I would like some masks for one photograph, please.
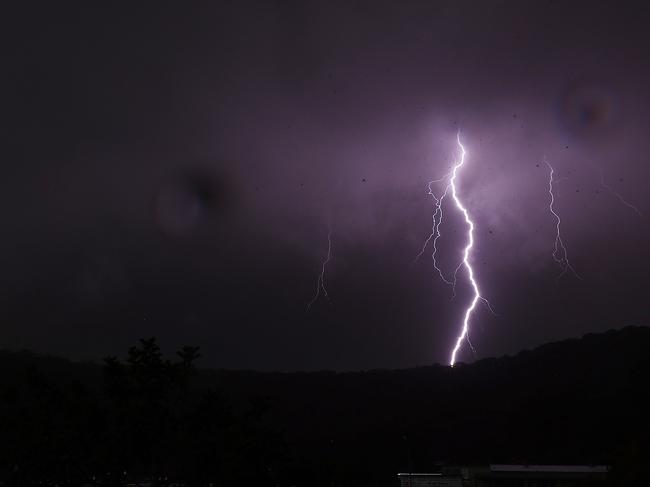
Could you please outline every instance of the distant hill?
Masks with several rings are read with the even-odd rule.
[[[602,463],[633,462],[649,446],[650,430],[650,327],[628,327],[623,329],[549,344],[509,357],[481,360],[469,365],[420,367],[415,369],[339,373],[325,372],[281,374],[263,374],[251,372],[209,372],[210,380],[218,381],[225,390],[235,390],[243,394],[258,394],[271,398],[279,423],[286,425],[288,438],[303,462],[320,471],[327,471],[329,465],[336,465],[354,475],[365,476],[371,471],[378,482],[396,471],[426,471],[435,468],[435,463]]]
[[[442,464],[500,463],[611,464],[630,471],[645,465],[645,453],[650,447],[650,327],[631,327],[549,344],[511,356],[481,360],[469,365],[459,364],[454,369],[440,365],[410,369],[337,373],[333,372],[264,373],[249,371],[201,370],[193,384],[198,390],[216,389],[233,404],[259,397],[265,405],[268,425],[277,430],[287,448],[283,455],[283,476],[298,485],[326,485],[356,481],[364,485],[393,485],[397,471],[428,471]],[[29,370],[38,371],[52,383],[64,385],[76,382],[98,392],[102,387],[102,369],[98,364],[80,363],[23,352],[0,352],[0,386],[15,382]]]

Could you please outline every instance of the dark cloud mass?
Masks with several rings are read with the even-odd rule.
[[[430,230],[433,204],[425,183],[447,174],[456,154],[455,135],[460,130],[469,155],[458,187],[477,224],[474,262],[483,293],[493,303],[497,317],[481,309],[472,321],[471,336],[479,357],[511,353],[546,341],[649,321],[645,279],[649,275],[650,219],[648,144],[650,87],[648,9],[631,2],[379,2],[214,2],[205,6],[179,4],[44,4],[7,10],[4,104],[5,136],[0,214],[2,223],[2,345],[94,359],[120,349],[141,336],[157,335],[163,344],[201,344],[206,366],[288,369],[400,367],[446,361],[470,290],[461,280],[456,298],[438,278],[427,255],[412,264]],[[559,269],[551,257],[555,223],[548,211],[548,174],[543,157],[552,163],[558,175],[556,205],[572,264],[583,279],[567,275],[557,282]],[[452,274],[464,243],[465,228],[459,214],[446,213],[439,253],[443,269]],[[332,229],[332,257],[324,275],[329,296],[307,310],[327,247],[328,227]],[[642,217],[619,200],[615,192],[640,210]],[[474,359],[466,346],[461,360]]]

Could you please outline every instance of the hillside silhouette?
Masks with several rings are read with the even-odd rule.
[[[270,485],[394,485],[397,471],[433,471],[444,465],[495,463],[607,464],[613,466],[612,484],[635,485],[643,479],[650,439],[650,388],[650,327],[631,327],[549,344],[509,357],[487,359],[450,368],[438,365],[413,369],[354,372],[311,372],[277,373],[196,369],[201,360],[198,347],[182,347],[174,359],[164,358],[155,339],[143,340],[129,350],[125,358],[108,357],[103,364],[81,363],[25,352],[0,351],[0,480],[13,485],[52,483],[115,485],[147,478],[165,484],[174,480],[196,485],[232,483]]]

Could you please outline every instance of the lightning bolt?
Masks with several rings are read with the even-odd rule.
[[[549,169],[549,185],[548,189],[549,197],[549,210],[556,220],[556,234],[554,248],[552,252],[552,256],[556,263],[563,269],[557,278],[559,280],[569,269],[579,280],[581,278],[569,262],[567,249],[562,238],[560,229],[561,223],[561,218],[554,208],[554,204],[555,200],[553,183],[557,181],[554,178],[554,169],[548,161],[544,157],[544,162]]]
[[[451,195],[457,208],[463,215],[468,228],[467,237],[467,243],[464,249],[462,262],[456,269],[456,274],[461,267],[465,267],[473,292],[473,296],[469,305],[465,310],[461,331],[456,340],[455,345],[451,353],[450,362],[452,368],[455,364],[457,354],[464,340],[468,340],[469,332],[469,322],[479,300],[483,299],[474,275],[474,271],[471,265],[470,260],[471,252],[474,246],[474,224],[467,210],[459,198],[456,185],[456,179],[459,171],[465,162],[466,151],[460,140],[460,131],[457,134],[457,143],[460,150],[460,159],[453,167],[449,185],[451,189]]]
[[[308,304],[307,309],[309,310],[312,306],[318,299],[322,291],[324,296],[329,299],[329,295],[325,285],[325,271],[327,265],[331,259],[332,243],[331,234],[332,236],[332,231],[331,226],[328,225],[328,233],[327,235],[328,247],[326,256],[321,265],[321,270],[318,276],[317,280],[317,284],[316,291],[312,299]]]
[[[432,252],[431,256],[434,268],[438,273],[442,281],[453,288],[452,300],[456,295],[456,286],[459,272],[464,266],[467,270],[468,275],[474,294],[470,305],[465,309],[461,332],[457,338],[450,359],[450,364],[453,368],[456,361],[456,356],[463,342],[466,341],[475,356],[476,351],[469,338],[469,321],[479,300],[483,302],[492,314],[496,315],[488,300],[481,295],[470,262],[470,257],[474,242],[473,232],[474,224],[470,217],[469,213],[462,203],[457,193],[456,181],[459,171],[465,161],[466,151],[460,140],[460,132],[457,132],[457,144],[460,150],[460,159],[454,164],[450,173],[439,179],[433,180],[428,183],[428,194],[435,200],[435,210],[432,217],[432,229],[430,234],[424,242],[421,250],[414,259],[413,264],[423,255],[430,242],[432,247]],[[438,264],[437,257],[437,242],[441,235],[440,226],[443,221],[443,202],[450,193],[456,207],[463,215],[468,228],[467,244],[463,252],[463,258],[455,269],[452,279],[448,279]],[[438,183],[447,181],[444,191],[439,198],[432,189],[434,184]]]
[[[621,194],[616,191],[610,186],[606,182],[604,177],[604,173],[602,169],[599,170],[600,176],[600,185],[604,188],[614,196],[624,205],[636,212],[640,217],[644,217],[643,216],[642,212],[634,205],[625,200]]]

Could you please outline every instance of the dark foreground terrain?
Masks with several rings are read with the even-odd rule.
[[[397,471],[432,471],[443,465],[501,463],[540,464],[606,464],[612,466],[611,485],[648,485],[650,440],[650,328],[630,327],[620,330],[549,344],[516,356],[482,360],[470,365],[421,367],[416,369],[355,372],[270,373],[201,370],[198,350],[185,346],[174,360],[164,359],[155,340],[144,340],[130,350],[126,358],[108,358],[103,365],[79,363],[23,352],[0,352],[0,480],[10,485],[32,485],[40,482],[64,485],[99,484],[114,485],[147,479],[164,484],[177,481],[193,485],[369,485],[395,485]]]

